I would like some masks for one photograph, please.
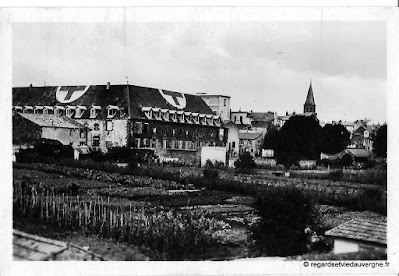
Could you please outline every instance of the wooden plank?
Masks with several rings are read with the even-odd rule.
[[[66,246],[66,243],[64,242],[59,241],[46,238],[30,234],[19,231],[14,229],[13,231],[13,235],[22,237],[34,240],[40,241],[45,243],[57,245],[62,246]]]
[[[61,246],[43,243],[42,242],[26,240],[27,239],[21,240],[23,239],[18,239],[14,241],[13,240],[13,245],[14,245],[22,247],[29,249],[33,251],[42,252],[48,254],[59,251],[61,249],[65,249],[68,247],[66,246]]]
[[[28,248],[23,247],[16,245],[14,245],[13,248],[13,255],[18,257],[28,259],[26,260],[37,261],[41,260],[45,257],[49,255],[47,253],[34,251]]]

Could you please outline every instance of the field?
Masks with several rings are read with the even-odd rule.
[[[153,169],[179,175],[173,180],[158,179],[151,177],[92,169],[43,164],[14,164],[14,194],[21,190],[20,203],[15,203],[14,227],[19,230],[65,241],[70,241],[81,246],[89,246],[93,252],[100,254],[111,260],[164,260],[169,259],[184,260],[223,260],[255,256],[251,249],[252,243],[249,227],[259,219],[252,206],[254,199],[251,195],[243,193],[237,188],[230,191],[222,187],[210,188],[188,182],[195,179],[202,170],[188,168],[166,167]],[[220,178],[235,181],[243,185],[264,186],[275,186],[294,185],[307,190],[314,190],[318,193],[330,193],[333,198],[339,195],[355,197],[363,190],[378,187],[378,184],[357,183],[352,181],[333,181],[326,179],[315,179],[298,177],[282,177],[267,171],[258,171],[251,175],[235,175],[234,171],[224,170],[219,172]],[[369,219],[386,220],[385,216],[366,210],[354,210],[344,206],[333,206],[319,203],[318,208],[322,217],[323,225],[327,230],[355,217],[364,217]],[[30,203],[22,203],[22,183],[29,183],[30,187],[35,187],[35,195]],[[60,201],[69,198],[66,205]],[[109,228],[104,228],[103,223],[109,224]],[[101,210],[101,215],[95,210]]]

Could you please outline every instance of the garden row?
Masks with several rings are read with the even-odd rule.
[[[188,210],[178,212],[170,211],[149,212],[144,208],[139,209],[133,206],[116,205],[110,204],[109,198],[99,197],[89,200],[82,200],[77,196],[70,196],[58,195],[48,190],[39,191],[34,187],[25,187],[19,183],[14,183],[13,206],[14,215],[22,215],[66,229],[75,229],[87,233],[97,234],[101,237],[132,244],[145,246],[156,252],[155,259],[180,260],[189,259],[191,254],[198,254],[218,244],[218,238],[213,235],[216,231],[225,229],[226,225],[214,219],[208,218],[205,213]]]
[[[368,210],[377,212],[382,214],[386,214],[386,193],[383,188],[374,185],[356,184],[323,180],[308,180],[288,178],[283,177],[270,179],[261,177],[257,178],[250,175],[239,175],[227,178],[219,178],[219,171],[214,169],[204,169],[204,176],[183,176],[178,172],[167,172],[163,171],[162,167],[154,166],[150,168],[120,168],[112,164],[101,164],[90,162],[70,162],[71,167],[67,166],[44,164],[31,164],[15,163],[14,167],[19,168],[38,170],[83,178],[94,179],[100,181],[108,181],[125,184],[130,186],[147,187],[163,187],[166,189],[182,189],[193,188],[193,186],[205,188],[209,190],[217,190],[235,193],[257,197],[259,193],[271,187],[294,186],[312,195],[321,204],[344,206],[354,210]],[[117,172],[110,173],[113,169]],[[80,166],[84,168],[77,168]],[[150,176],[143,176],[146,174]]]

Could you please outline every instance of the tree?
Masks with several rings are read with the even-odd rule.
[[[326,124],[321,131],[321,139],[320,148],[321,152],[328,154],[335,154],[345,149],[350,143],[350,134],[346,128],[343,125],[339,124],[334,125],[330,124]]]
[[[273,126],[273,127],[270,128],[265,135],[263,144],[263,148],[266,149],[271,149],[276,150],[277,146],[278,148],[279,136],[279,132],[277,128]]]
[[[252,169],[256,167],[256,164],[253,158],[250,154],[249,152],[245,152],[240,155],[238,160],[234,162],[234,166],[235,166],[237,170],[244,172],[248,172]]]
[[[321,127],[316,117],[314,116],[292,116],[283,126],[279,131],[278,140],[278,145],[276,148],[275,152],[278,162],[283,164],[290,165],[295,163],[302,159],[318,159],[320,154],[320,147]]]
[[[374,147],[373,152],[378,156],[386,158],[387,156],[387,125],[385,124],[382,126],[377,130],[376,135],[373,141],[374,143]]]

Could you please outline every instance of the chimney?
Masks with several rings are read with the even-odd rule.
[[[34,85],[30,84],[29,89],[30,93],[32,90],[33,86]]]
[[[107,88],[107,91],[110,87],[110,82],[107,82],[106,90]]]
[[[286,116],[288,116],[288,111],[286,111]]]

